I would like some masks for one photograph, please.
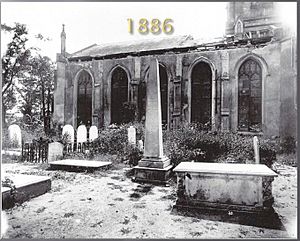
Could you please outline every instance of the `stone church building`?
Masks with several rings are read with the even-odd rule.
[[[162,121],[167,128],[176,128],[184,122],[196,122],[209,129],[226,131],[230,130],[248,133],[252,132],[269,136],[277,136],[296,135],[297,107],[296,93],[297,73],[296,38],[280,24],[276,14],[276,3],[270,2],[229,2],[227,8],[226,36],[207,43],[200,42],[188,36],[127,42],[117,44],[93,45],[72,54],[66,53],[66,34],[63,28],[61,35],[61,53],[57,54],[57,67],[54,100],[54,122],[61,124],[71,124],[75,128],[80,124],[95,125],[99,128],[115,123],[119,124],[127,121],[126,113],[132,112],[135,120],[143,120],[145,115],[146,88],[148,72],[150,58],[154,57],[158,59],[161,91]]]

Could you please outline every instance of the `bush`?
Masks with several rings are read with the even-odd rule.
[[[280,142],[280,152],[283,153],[288,154],[295,153],[296,151],[296,143],[295,138],[291,136],[286,136],[288,137],[284,137]]]
[[[254,162],[254,158],[253,141],[252,136],[244,136],[237,133],[229,132],[215,132],[203,130],[194,125],[189,125],[173,130],[164,132],[164,147],[166,155],[170,158],[172,163],[176,166],[182,161],[209,162],[228,162],[226,161],[242,163]],[[276,142],[265,138],[260,138],[260,162],[270,167],[271,167],[274,160],[276,160],[277,147]]]
[[[123,121],[124,119],[124,123],[128,123],[134,121],[135,117],[136,110],[136,106],[131,102],[126,102],[124,103],[123,103],[121,112],[122,118]]]
[[[143,155],[143,152],[139,150],[136,146],[129,144],[124,147],[124,159],[128,161],[128,163],[130,166],[134,166],[138,165],[138,161],[142,159]]]
[[[176,129],[163,131],[164,147],[164,154],[169,157],[175,166],[184,161],[207,162],[225,162],[248,163],[254,163],[253,137],[231,132],[219,132],[207,131],[194,124],[189,124]],[[98,148],[98,153],[116,155],[123,161],[128,161],[130,165],[137,165],[138,161],[142,158],[142,152],[138,148],[128,144],[127,137],[127,128],[131,125],[136,128],[137,140],[141,139],[144,140],[144,126],[140,123],[133,123],[104,129],[99,136],[94,142]],[[278,146],[276,141],[260,137],[260,162],[271,167],[278,151]]]
[[[138,123],[130,123],[117,126],[112,126],[102,130],[98,138],[92,142],[97,146],[97,152],[101,154],[105,154],[118,155],[121,160],[125,161],[129,161],[129,165],[137,165],[137,163],[142,157],[142,152],[136,147],[132,145],[128,144],[127,135],[127,130],[130,126],[134,126],[136,129],[136,134],[137,140],[144,139],[144,128],[142,124]]]

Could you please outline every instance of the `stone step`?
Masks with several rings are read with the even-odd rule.
[[[15,188],[5,187],[2,186],[1,190],[2,196],[2,208],[7,209],[13,207],[17,203],[22,203],[30,199],[41,195],[47,192],[51,189],[51,178],[46,176],[27,175],[19,174],[12,174],[6,173],[2,178],[3,181],[7,177],[12,181]]]
[[[105,168],[109,167],[112,163],[113,162],[92,161],[90,160],[70,159],[63,159],[65,160],[60,160],[47,163],[50,165],[50,169],[58,170],[77,171],[87,170],[92,171],[101,168]]]

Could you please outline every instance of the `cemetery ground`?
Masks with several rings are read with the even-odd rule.
[[[69,172],[61,170],[47,170],[47,164],[19,163],[15,158],[4,156],[2,168],[9,173],[26,174],[48,176],[52,177],[52,189],[47,193],[23,203],[5,211],[8,219],[9,228],[3,238],[280,238],[295,237],[297,206],[297,168],[290,163],[295,163],[296,159],[295,154],[290,155],[280,155],[273,165],[279,176],[273,181],[274,208],[286,230],[275,229],[241,224],[207,217],[201,217],[182,211],[177,211],[172,208],[176,199],[176,183],[174,177],[171,181],[169,186],[157,186],[132,182],[130,177],[129,166],[121,162],[118,162],[116,157],[112,155],[97,156],[97,160],[106,161],[113,161],[113,165],[108,169],[91,172]]]

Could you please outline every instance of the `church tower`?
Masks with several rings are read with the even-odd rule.
[[[57,69],[55,74],[55,78],[54,99],[54,108],[53,119],[57,124],[61,126],[65,124],[65,88],[66,82],[65,84],[66,76],[66,67],[67,61],[66,56],[67,58],[66,47],[66,39],[65,26],[63,23],[62,27],[61,38],[61,52],[57,53],[56,60]]]
[[[260,38],[265,37],[271,36],[274,34],[274,30],[281,26],[278,20],[276,12],[276,3],[272,2],[229,2],[227,6],[227,12],[226,35],[234,35],[239,38],[244,39]]]

